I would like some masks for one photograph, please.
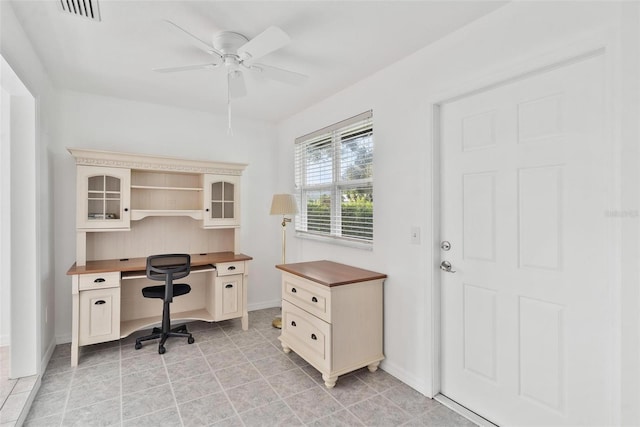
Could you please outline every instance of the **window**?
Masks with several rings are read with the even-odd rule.
[[[373,140],[372,111],[367,112],[296,139],[295,146],[295,182],[301,208],[296,220],[296,231],[302,235],[345,240],[369,244],[373,243]]]

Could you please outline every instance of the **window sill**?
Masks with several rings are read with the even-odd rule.
[[[371,251],[373,250],[373,242],[364,242],[335,237],[313,234],[297,231],[295,235],[298,238],[315,241],[349,247],[359,249]]]

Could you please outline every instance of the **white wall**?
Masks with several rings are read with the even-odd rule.
[[[28,230],[31,248],[28,252],[30,259],[28,268],[29,272],[21,281],[13,284],[14,294],[18,284],[23,284],[24,290],[18,286],[19,293],[11,298],[18,298],[26,306],[19,310],[14,310],[13,323],[18,315],[24,318],[24,325],[32,325],[34,329],[23,335],[15,343],[26,348],[35,349],[35,354],[20,353],[21,357],[16,359],[32,360],[35,356],[38,360],[34,363],[37,370],[47,359],[55,342],[53,321],[51,314],[54,310],[52,271],[52,238],[50,208],[50,193],[47,183],[52,181],[47,159],[47,148],[48,140],[47,127],[49,114],[53,109],[51,104],[52,88],[50,81],[26,35],[20,26],[9,2],[0,1],[0,53],[36,101],[35,110],[35,143],[27,147],[20,147],[23,151],[12,152],[11,164],[20,172],[11,183],[11,192],[30,199],[23,206],[29,206],[30,213],[28,225],[23,224]],[[24,259],[19,262],[26,264],[28,260]],[[15,227],[14,232],[22,230]],[[25,268],[23,264],[18,271]]]
[[[514,2],[436,43],[282,122],[279,127],[279,185],[286,191],[293,191],[293,144],[294,138],[369,109],[373,109],[375,140],[374,180],[375,184],[375,244],[371,252],[291,237],[288,242],[290,262],[325,259],[346,263],[389,274],[385,284],[385,360],[382,367],[427,395],[433,394],[433,340],[431,315],[435,254],[440,256],[431,231],[433,203],[431,112],[431,105],[441,94],[466,87],[473,82],[486,78],[507,67],[512,68],[524,58],[551,52],[603,27],[610,28],[614,35],[613,55],[616,61],[623,57],[632,64],[621,64],[620,75],[637,87],[638,37],[637,32],[638,10],[635,4],[568,2]],[[623,225],[633,232],[623,250],[628,263],[622,266],[629,276],[621,286],[632,299],[616,301],[617,305],[625,304],[623,318],[630,321],[621,332],[626,346],[617,374],[628,373],[631,377],[619,402],[625,408],[621,422],[638,423],[637,405],[638,399],[638,306],[637,283],[638,237],[637,224]],[[635,113],[636,121],[620,125],[633,131],[622,143],[636,157],[626,157],[624,168],[619,170],[627,186],[622,191],[630,206],[637,206],[638,182],[637,94],[625,111],[630,115]],[[413,246],[410,241],[410,228],[417,225],[422,230],[422,244]],[[621,55],[616,39],[619,35],[624,43]]]
[[[234,136],[226,135],[227,118],[206,113],[114,98],[66,91],[60,91],[56,99],[57,108],[50,147],[55,179],[53,184],[55,228],[56,334],[58,342],[69,342],[71,334],[71,308],[70,279],[65,273],[75,261],[75,165],[73,157],[67,152],[66,147],[95,149],[243,163],[249,164],[242,176],[242,206],[241,252],[254,257],[249,274],[249,308],[254,309],[279,305],[278,278],[274,265],[278,262],[278,227],[274,221],[273,227],[264,227],[270,218],[268,214],[276,177],[274,165],[276,146],[274,125],[233,118]]]
[[[0,97],[1,101],[0,108],[0,225],[0,346],[8,346],[10,342],[10,302],[11,290],[10,271],[11,267],[10,260],[10,203],[9,203],[10,191],[10,94],[0,85]]]

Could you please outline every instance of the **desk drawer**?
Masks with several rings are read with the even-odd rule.
[[[106,273],[101,273],[85,274],[79,275],[79,290],[102,289],[107,288],[120,287],[120,272],[108,272]]]
[[[238,262],[220,263],[216,264],[217,276],[224,276],[236,274],[240,274],[244,273],[244,261]]]
[[[284,274],[282,284],[282,298],[318,317],[329,323],[331,322],[331,312],[330,308],[331,298],[331,292],[327,289],[323,289],[323,285],[318,285],[296,276]]]
[[[327,323],[313,316],[290,303],[283,301],[282,306],[282,338],[294,351],[298,353],[310,363],[326,369],[330,369],[331,339],[331,326]]]

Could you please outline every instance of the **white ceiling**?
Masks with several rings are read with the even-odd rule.
[[[162,21],[169,19],[207,42],[215,32],[226,30],[238,32],[251,39],[271,25],[281,27],[293,39],[289,45],[262,58],[259,62],[309,75],[309,80],[303,87],[294,87],[271,81],[260,81],[247,77],[248,96],[233,101],[234,115],[269,121],[281,120],[345,88],[503,5],[504,1],[192,1],[127,1],[99,0],[101,23],[63,13],[58,0],[36,1],[14,1],[13,8],[56,87],[66,89],[221,113],[226,113],[226,79],[223,69],[203,70],[166,74],[153,72],[152,68],[206,63],[211,57],[196,48],[174,28]]]

